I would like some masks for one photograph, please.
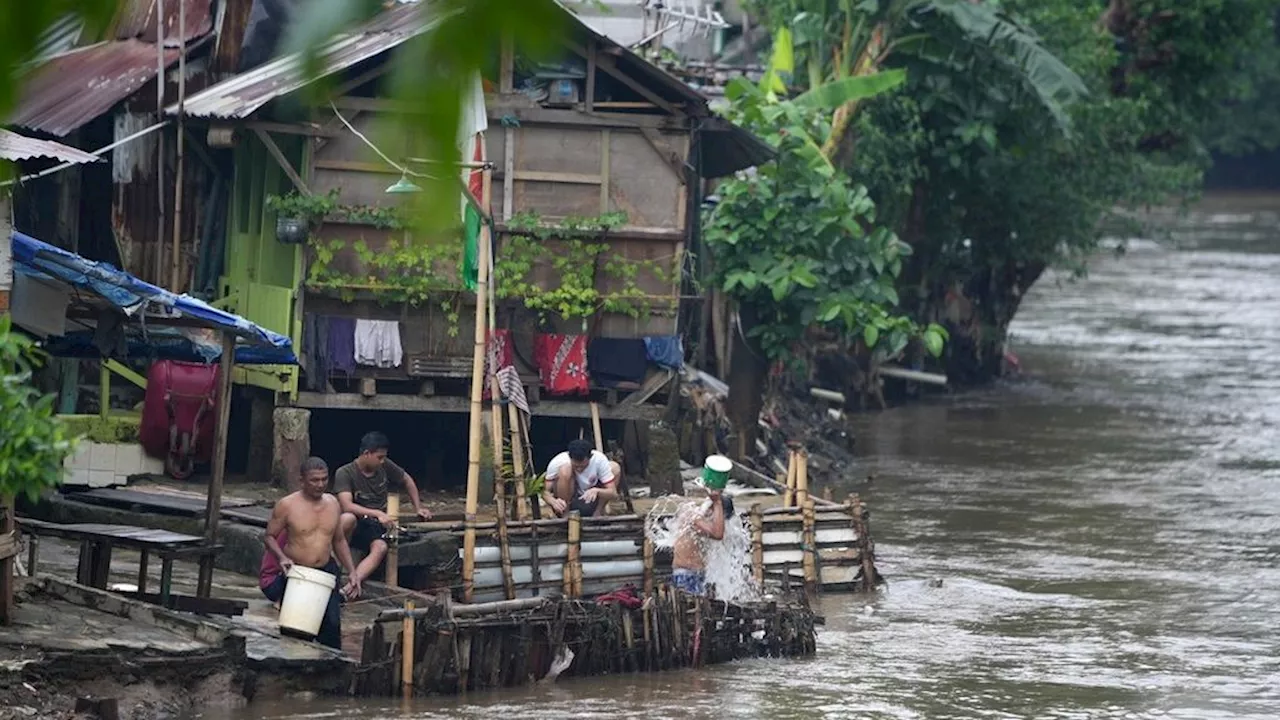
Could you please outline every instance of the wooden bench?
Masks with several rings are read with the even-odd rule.
[[[237,614],[235,605],[242,611],[243,603],[210,602],[211,587],[198,587],[195,604],[188,598],[180,598],[172,593],[172,570],[174,560],[195,560],[203,568],[211,565],[222,546],[205,544],[205,538],[162,530],[123,525],[89,523],[79,524],[60,524],[19,517],[18,524],[20,531],[29,537],[29,573],[35,575],[38,559],[38,540],[40,536],[57,537],[80,543],[80,550],[76,578],[78,583],[103,590],[107,589],[112,552],[115,547],[134,549],[140,552],[140,564],[137,579],[137,591],[131,594],[142,600],[156,600],[162,607],[173,608],[179,604],[198,612],[226,612]],[[159,595],[148,595],[147,590],[149,558],[154,554],[162,560]],[[229,607],[217,609],[225,603]]]

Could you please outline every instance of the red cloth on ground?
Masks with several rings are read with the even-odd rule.
[[[489,333],[486,344],[483,396],[485,400],[491,400],[491,385],[489,380],[498,372],[507,367],[514,365],[514,355],[512,346],[511,331],[507,329],[495,329]]]
[[[631,585],[626,585],[622,587],[604,595],[599,596],[595,599],[597,604],[602,605],[616,603],[631,609],[639,609],[644,603],[636,593],[636,588]]]
[[[264,553],[260,568],[260,588],[264,588],[270,585],[274,580],[282,571],[281,565],[275,555],[268,550],[264,549]],[[288,540],[287,531],[282,531],[277,537],[277,541],[282,549],[287,545]]]
[[[589,388],[586,358],[587,338],[582,335],[538,334],[534,336],[534,360],[540,372],[542,385],[551,395],[588,394]]]

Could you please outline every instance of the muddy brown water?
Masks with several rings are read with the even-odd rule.
[[[412,701],[296,701],[250,706],[233,716],[245,720],[324,718],[772,718],[1201,718],[1280,718],[1280,273],[1280,234],[1265,227],[1225,227],[1232,218],[1210,218],[1224,227],[1186,235],[1178,246],[1137,241],[1124,259],[1100,258],[1083,283],[1048,277],[1031,292],[1013,330],[1025,378],[988,389],[854,419],[862,462],[878,479],[858,489],[870,499],[882,570],[891,578],[887,592],[873,601],[831,595],[821,602],[829,624],[820,632],[817,658],[807,661],[749,661],[695,672],[564,680],[553,686]]]

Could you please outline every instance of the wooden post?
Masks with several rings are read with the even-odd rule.
[[[513,574],[508,537],[508,524],[504,513],[500,511],[497,517],[498,539],[499,543],[502,575],[505,597],[509,600],[515,599],[516,594],[514,585]]]
[[[525,488],[526,470],[524,462],[524,449],[521,437],[522,422],[520,416],[520,411],[514,403],[507,402],[509,427],[514,479],[516,504],[515,520],[525,520],[529,511],[526,506]]]
[[[483,224],[479,238],[474,337],[469,436],[469,460],[464,521],[466,525],[463,552],[463,599],[469,603],[473,593],[476,531],[475,527],[480,476],[483,391],[485,347],[487,338],[486,327],[486,310],[490,244],[489,225]],[[485,169],[483,176],[483,189],[481,203],[484,208],[489,206],[492,180],[490,169]]]
[[[405,616],[402,622],[402,638],[401,642],[402,656],[402,664],[401,673],[403,692],[405,697],[413,696],[415,653],[415,620],[412,612],[415,606],[413,600],[405,601]]]
[[[763,516],[759,503],[754,503],[750,511],[750,520],[752,544],[752,561],[753,575],[757,584],[763,587],[764,579]]]
[[[574,511],[569,514],[568,523],[568,552],[564,572],[567,582],[567,596],[573,598],[579,597],[581,592],[580,581],[580,554],[581,516],[578,511]]]
[[[793,507],[795,503],[795,489],[796,477],[798,466],[797,452],[793,449],[789,451],[786,481],[783,504],[784,507]]]
[[[0,625],[10,624],[14,618],[14,563],[13,556],[6,554],[0,555],[0,605]],[[13,543],[12,548],[16,554],[17,548],[17,534],[15,530],[14,510],[15,498],[9,497],[0,497],[0,541],[5,541],[11,534]],[[29,572],[34,575],[34,562],[33,567]]]
[[[865,517],[865,507],[856,493],[849,497],[847,504],[850,510],[857,545],[860,553],[860,560],[863,571],[863,584],[861,589],[866,592],[874,591],[877,572],[874,563],[874,551]]]
[[[600,416],[597,402],[590,402],[590,409],[595,446],[596,450],[602,453],[604,452],[603,438],[602,434]]]
[[[807,450],[802,449],[797,452],[797,464],[796,483],[795,502],[798,507],[803,507],[810,499],[808,487],[808,459]]]
[[[205,542],[211,545],[216,543],[221,510],[221,502],[226,470],[226,460],[231,402],[232,378],[235,365],[236,336],[228,332],[223,332],[220,365],[218,400],[212,459],[212,474],[208,490],[206,510]],[[211,595],[214,555],[206,555],[201,557],[197,595],[203,597]]]
[[[646,535],[643,542],[643,593],[646,598],[652,596],[654,591],[654,549],[653,540]]]
[[[107,358],[103,357],[100,361],[99,380],[99,400],[100,402],[99,415],[102,420],[107,420],[110,413],[110,397],[111,375],[107,362]]]
[[[816,593],[817,587],[815,534],[814,503],[812,499],[806,498],[803,505],[802,515],[803,523],[802,544],[803,542],[802,559],[803,573],[806,593],[812,596]]]
[[[399,565],[398,554],[398,537],[388,544],[388,550],[385,559],[385,583],[389,586],[398,587],[398,569]],[[400,515],[400,497],[398,491],[394,491],[388,494],[387,503],[387,513],[398,526]]]

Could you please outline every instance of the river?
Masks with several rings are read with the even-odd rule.
[[[1280,414],[1280,235],[1254,229],[1209,230],[1184,235],[1179,243],[1133,242],[1124,258],[1098,257],[1085,281],[1048,276],[1031,291],[1012,330],[1024,377],[983,389],[854,419],[861,455],[875,482],[839,489],[868,497],[887,591],[872,601],[846,596],[825,596],[817,658],[805,661],[748,661],[694,672],[563,680],[554,686],[387,704],[352,701],[254,706],[239,715],[253,720],[319,718],[739,718],[1189,718],[1280,718]]]

